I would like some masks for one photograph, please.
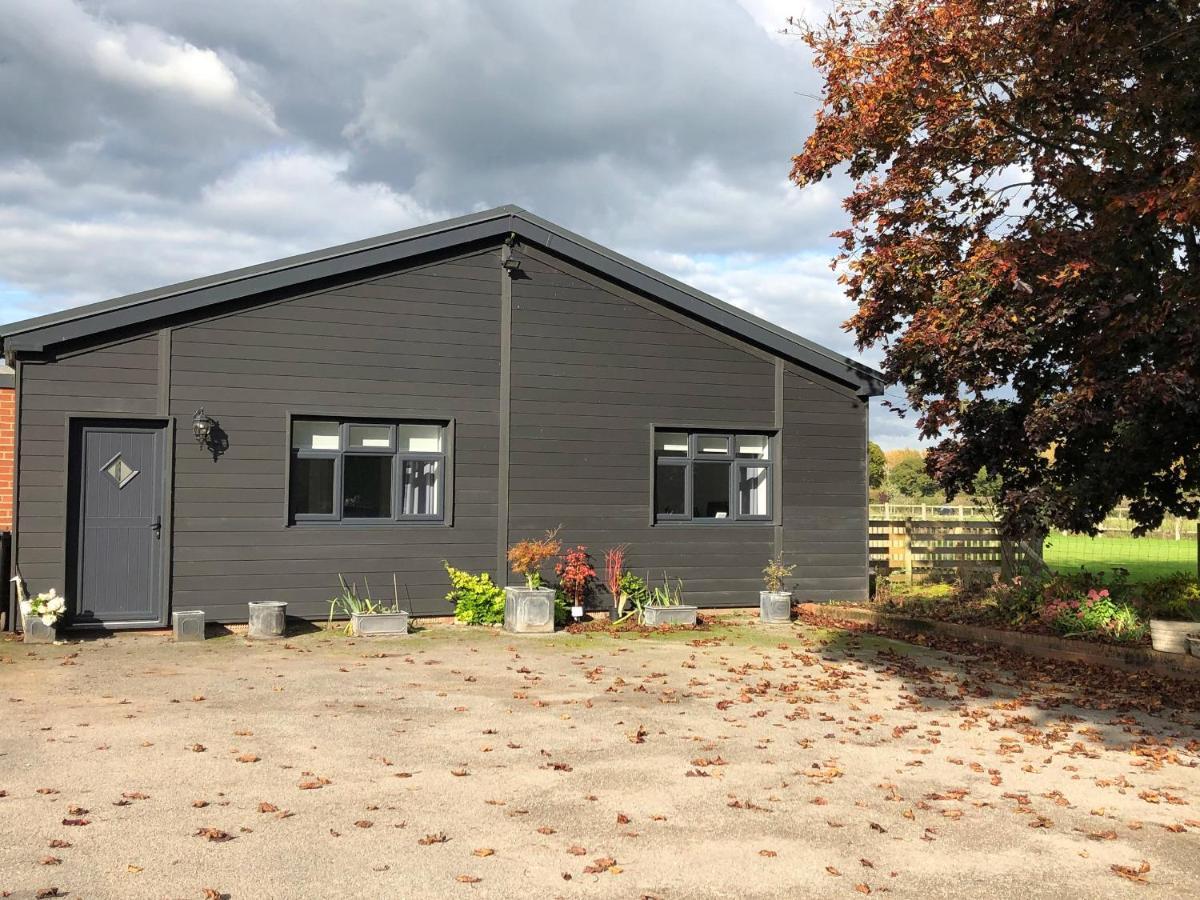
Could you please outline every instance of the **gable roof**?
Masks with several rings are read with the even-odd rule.
[[[515,206],[508,205],[436,223],[52,313],[1,327],[4,355],[10,359],[23,352],[42,352],[54,345],[205,308],[264,292],[297,286],[307,282],[487,240],[501,240],[510,233],[708,323],[853,388],[863,397],[882,394],[884,382],[882,373],[689,286]]]

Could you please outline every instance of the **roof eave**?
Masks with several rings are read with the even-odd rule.
[[[883,393],[883,374],[807,340],[515,206],[504,206],[454,219],[122,297],[15,323],[4,328],[3,351],[9,360],[21,353],[39,353],[54,345],[158,319],[189,313],[213,305],[379,265],[389,264],[459,246],[499,239],[510,232],[699,318],[846,385],[865,398]]]

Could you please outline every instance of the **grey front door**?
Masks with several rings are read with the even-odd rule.
[[[160,425],[120,424],[83,424],[78,431],[78,518],[75,531],[76,563],[75,621],[85,624],[120,625],[152,625],[166,622],[162,580],[163,462],[166,430]]]

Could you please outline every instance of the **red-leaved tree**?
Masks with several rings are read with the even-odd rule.
[[[1054,525],[1088,531],[1125,497],[1139,526],[1155,527],[1166,513],[1195,515],[1200,471],[1200,17],[1195,0],[841,0],[823,24],[793,23],[811,47],[825,83],[815,129],[794,161],[793,180],[802,187],[845,169],[855,184],[845,203],[853,224],[842,233],[841,278],[859,309],[848,323],[861,346],[884,345],[886,375],[905,388],[923,436],[940,439],[929,455],[930,472],[949,493],[967,489],[982,466],[1001,480],[1000,504],[1010,531]]]

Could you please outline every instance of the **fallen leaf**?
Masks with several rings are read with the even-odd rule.
[[[775,851],[767,849],[762,849],[757,852],[761,857],[770,858],[778,857],[778,853]]]
[[[200,836],[211,842],[226,842],[234,839],[234,837],[223,830],[211,827],[202,827],[195,832],[193,836]]]
[[[363,829],[367,829],[372,827],[374,823],[372,821],[363,819],[365,820],[359,820],[354,823],[357,828]]]
[[[278,811],[278,807],[268,802],[261,802],[258,806],[258,811],[261,813],[273,813]]]
[[[441,832],[427,834],[422,838],[418,839],[417,844],[424,846],[429,846],[435,844],[448,842],[448,836]]]
[[[260,761],[260,757],[253,753],[246,753],[238,756],[237,761],[241,763],[253,763]]]
[[[478,848],[473,851],[473,855],[484,858],[494,855],[495,851],[491,848]]]
[[[1114,864],[1110,867],[1114,874],[1131,881],[1138,883],[1148,883],[1148,879],[1144,877],[1150,870],[1150,865],[1147,860],[1142,860],[1140,865],[1136,869],[1131,867]]]
[[[478,883],[482,880],[481,878],[464,874],[456,875],[456,881],[466,884],[473,884]]]

